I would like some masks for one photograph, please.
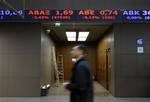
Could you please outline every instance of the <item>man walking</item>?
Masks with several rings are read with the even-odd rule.
[[[92,74],[90,66],[86,60],[85,58],[87,54],[87,48],[83,45],[79,45],[74,47],[73,46],[71,53],[72,58],[76,59],[75,64],[74,62],[74,66],[72,70],[72,75],[70,83],[66,85],[66,89],[67,89],[71,92],[71,96],[70,101],[73,102],[93,102],[93,81]]]

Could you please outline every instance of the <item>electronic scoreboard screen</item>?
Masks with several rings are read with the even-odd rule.
[[[47,20],[52,21],[78,21],[76,22],[85,21],[89,22],[92,21],[98,22],[101,21],[110,22],[114,22],[119,20],[119,13],[121,13],[117,10],[26,10],[25,14],[25,18],[28,20],[39,21],[43,21]]]
[[[48,20],[46,21],[50,20],[50,10],[26,10],[25,13],[25,20],[30,21],[43,21]]]
[[[78,10],[77,19],[80,21],[88,21],[103,22],[115,22],[120,20],[119,17],[119,15],[120,11],[116,10]]]
[[[4,10],[0,9],[0,22],[14,22],[18,21],[22,22],[26,21],[24,22],[54,22],[58,21],[65,22],[93,22],[102,23],[100,22],[113,23],[130,22],[150,22],[150,10],[110,10],[112,9],[96,10],[89,9],[83,10],[73,10],[69,9],[63,10],[51,10],[47,9],[37,10],[33,9],[35,10],[30,9],[26,10]]]
[[[125,22],[150,22],[150,10],[123,10],[121,13],[122,21]]]
[[[26,20],[33,21],[76,21],[75,12],[74,10],[26,10],[25,15]]]
[[[77,21],[77,18],[76,20],[77,16],[77,11],[75,10],[51,10],[51,19],[49,20],[54,21]]]
[[[0,21],[13,21],[11,20],[15,21],[18,20],[22,20],[24,17],[24,11],[22,10],[4,10],[0,9]]]

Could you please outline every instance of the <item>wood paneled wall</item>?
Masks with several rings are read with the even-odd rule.
[[[100,40],[99,40],[97,48],[97,67],[96,71],[97,69],[96,73],[97,77],[96,75],[97,79],[97,81],[102,84],[106,89],[107,85],[107,76],[108,78],[107,74],[107,70],[106,67],[107,69],[106,62],[106,49],[111,48],[112,51],[112,44],[114,44],[110,41],[114,41],[112,39],[112,31],[110,30],[108,30]]]
[[[68,43],[62,44],[58,43],[56,46],[56,52],[57,54],[61,54],[63,55],[64,67],[64,74],[65,80],[69,80],[71,76],[71,71],[73,66],[72,59],[70,55],[70,52],[73,46],[78,45],[77,43]],[[96,45],[94,44],[83,44],[86,45],[88,48],[88,54],[87,59],[91,66],[93,71],[93,74],[96,75],[96,65],[97,67],[96,62]]]

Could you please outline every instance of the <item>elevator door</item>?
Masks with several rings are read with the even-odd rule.
[[[112,69],[112,60],[111,49],[109,48],[107,49],[106,50],[106,76],[107,90],[111,93],[112,92],[111,89],[112,91],[111,84],[112,84],[111,81],[111,77],[112,73],[111,75]]]

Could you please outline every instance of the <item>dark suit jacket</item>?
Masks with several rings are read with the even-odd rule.
[[[93,102],[93,80],[90,66],[87,61],[83,58],[79,60],[74,64],[74,67],[72,71],[72,77],[70,82],[71,83],[67,85],[67,89],[71,91],[71,102]]]

